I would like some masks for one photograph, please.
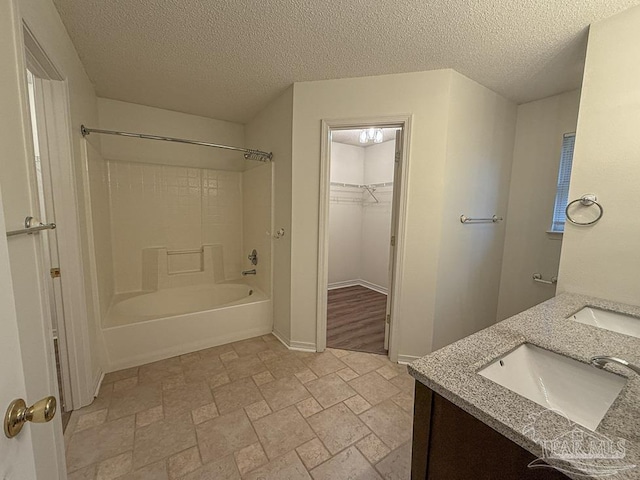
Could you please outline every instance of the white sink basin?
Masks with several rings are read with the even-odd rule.
[[[628,315],[599,309],[591,307],[586,307],[569,318],[581,323],[598,327],[604,329],[640,338],[640,319]]]
[[[571,420],[589,429],[594,431],[624,386],[627,379],[606,371],[600,370],[572,359],[529,344],[523,344],[480,370],[479,374],[532,401],[547,408],[561,412]]]

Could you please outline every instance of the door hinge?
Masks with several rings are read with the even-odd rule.
[[[53,267],[55,268],[51,268],[50,271],[51,278],[58,278],[61,276],[61,272],[59,267]]]
[[[391,246],[395,246],[396,242],[396,236],[394,235],[391,236],[391,240],[390,242]]]
[[[400,152],[396,152],[395,155],[395,162],[398,163],[400,162],[401,158],[401,154]]]
[[[391,315],[389,314],[387,314],[386,317],[386,323],[389,324],[390,324]]]

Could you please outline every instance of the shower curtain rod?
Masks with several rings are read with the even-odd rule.
[[[91,133],[104,134],[129,137],[153,140],[157,140],[211,147],[244,152],[244,159],[266,162],[272,161],[273,157],[273,153],[257,150],[244,148],[192,140],[154,135],[126,132],[88,128],[81,124],[81,132],[84,138]]]

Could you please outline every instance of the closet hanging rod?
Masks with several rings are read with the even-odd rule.
[[[189,144],[210,147],[243,152],[245,159],[266,162],[272,161],[273,157],[272,153],[263,151],[232,146],[218,144],[200,141],[154,135],[127,132],[88,128],[81,124],[81,132],[84,138],[91,133],[112,135],[153,140],[167,141],[171,142]]]

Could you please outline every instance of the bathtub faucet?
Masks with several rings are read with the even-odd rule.
[[[251,275],[256,275],[256,269],[252,269],[250,270],[242,271],[242,275],[244,276]]]

